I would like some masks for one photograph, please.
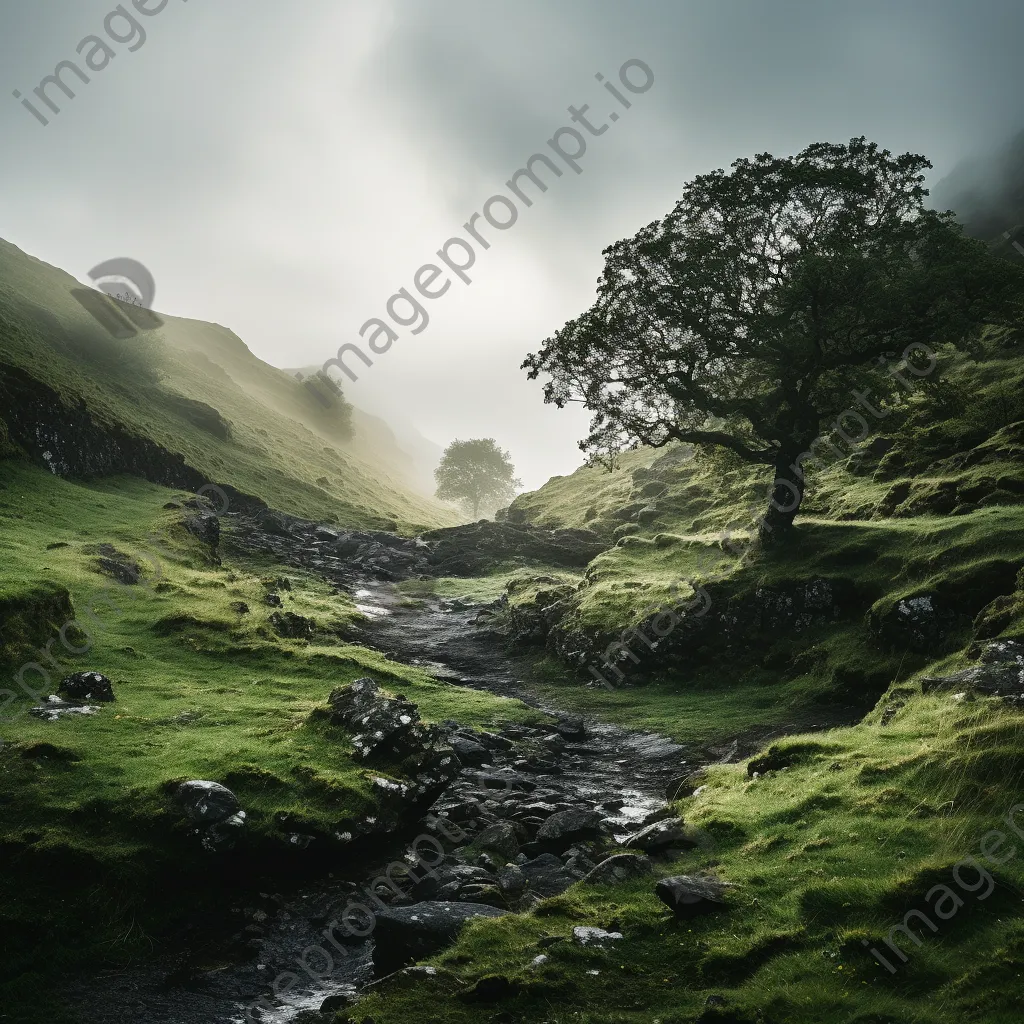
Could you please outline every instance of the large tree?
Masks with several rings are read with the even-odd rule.
[[[662,446],[674,440],[727,449],[749,462],[774,467],[768,511],[760,524],[763,539],[786,536],[804,494],[807,453],[840,414],[852,407],[851,392],[866,393],[883,383],[885,359],[929,351],[926,347],[968,339],[993,318],[1008,316],[1021,293],[1021,273],[962,232],[951,214],[925,209],[924,173],[931,165],[922,155],[895,156],[862,138],[845,145],[814,144],[793,158],[761,154],[690,181],[671,213],[604,251],[606,262],[593,306],[550,338],[522,364],[532,378],[549,373],[544,399],[559,406],[579,401],[593,412],[590,434],[579,446],[595,460],[638,445]]]
[[[514,476],[514,467],[507,452],[501,450],[493,438],[463,441],[455,440],[447,447],[435,472],[438,487],[436,493],[437,498],[461,502],[476,519],[481,509],[494,510],[511,501],[521,484]]]

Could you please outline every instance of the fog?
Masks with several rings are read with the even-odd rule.
[[[586,413],[544,406],[540,386],[518,369],[525,355],[592,301],[603,248],[668,211],[686,179],[755,152],[793,153],[811,142],[865,135],[893,150],[922,152],[934,161],[936,181],[964,161],[979,161],[1022,126],[1024,7],[1018,0],[853,0],[824,4],[817,0],[523,0],[515,5],[482,0],[308,0],[297,6],[270,0],[138,0],[134,17],[145,39],[124,19],[111,22],[123,42],[106,41],[114,55],[84,83],[66,75],[74,100],[50,88],[60,113],[43,106],[34,90],[61,60],[79,60],[79,41],[103,31],[112,0],[6,0],[0,10],[0,49],[8,99],[0,108],[3,139],[0,235],[84,280],[91,266],[115,256],[130,256],[149,266],[156,280],[156,309],[230,326],[262,358],[278,366],[320,365],[357,334],[402,287],[415,294],[414,276],[464,226],[535,152],[553,153],[549,141],[584,103],[607,130],[590,137],[577,174],[565,160],[506,230],[486,226],[489,249],[478,245],[472,270],[424,306],[431,320],[418,334],[401,326],[391,347],[341,381],[354,404],[415,427],[433,442],[491,436],[509,451],[528,488],[578,466]],[[631,58],[650,66],[655,83],[625,107],[594,76],[623,90],[618,69]],[[975,192],[996,180],[977,168],[962,173]],[[46,126],[19,101],[27,98],[48,118]]]

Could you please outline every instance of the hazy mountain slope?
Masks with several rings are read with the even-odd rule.
[[[3,412],[14,440],[20,439],[38,463],[45,454],[43,440],[67,430],[67,415],[40,412],[55,401],[52,389],[67,408],[82,407],[93,423],[160,446],[208,481],[230,486],[292,513],[354,525],[378,526],[393,522],[402,530],[452,524],[458,518],[450,509],[411,490],[402,477],[410,463],[384,430],[368,430],[366,417],[356,418],[357,436],[347,441],[344,419],[318,402],[294,377],[255,358],[238,336],[218,325],[167,316],[162,327],[122,342],[114,338],[90,316],[71,293],[81,285],[71,277],[0,240],[0,383]],[[34,417],[49,420],[37,430]]]

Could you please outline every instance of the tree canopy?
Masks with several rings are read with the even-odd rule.
[[[459,501],[476,518],[482,509],[492,511],[510,502],[522,484],[514,475],[515,470],[508,453],[500,449],[493,438],[462,441],[456,439],[447,447],[435,472],[437,487],[436,496],[442,500]]]
[[[523,364],[531,380],[548,373],[544,400],[560,407],[579,401],[593,412],[590,434],[579,446],[595,460],[638,445],[662,446],[674,440],[728,449],[746,461],[774,467],[767,517],[761,520],[762,536],[785,536],[802,499],[813,444],[834,429],[836,418],[855,405],[850,394],[890,396],[887,360],[914,362],[943,342],[960,343],[1018,308],[1022,274],[963,233],[951,214],[925,209],[927,159],[910,153],[897,157],[860,137],[847,144],[815,143],[793,158],[761,154],[692,180],[669,215],[608,248],[595,304],[543,343]]]

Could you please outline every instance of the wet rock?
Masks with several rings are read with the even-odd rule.
[[[475,740],[456,734],[450,738],[450,745],[462,763],[468,766],[477,767],[492,762],[492,756],[488,750]]]
[[[601,834],[601,825],[603,817],[598,811],[580,808],[572,808],[552,814],[539,829],[536,838],[538,843],[551,850],[564,850],[581,840],[598,838]]]
[[[417,729],[420,720],[417,707],[407,700],[389,697],[381,692],[376,682],[370,678],[362,678],[349,685],[335,689],[328,699],[332,724],[343,726],[353,732],[357,758],[365,760],[377,755],[386,755],[392,758],[406,757],[423,749],[423,740]]]
[[[234,845],[237,834],[245,824],[246,816],[234,794],[220,783],[204,780],[191,780],[180,784],[174,793],[189,820],[198,826],[194,831],[200,838],[205,849],[216,852],[229,849]]]
[[[377,915],[373,936],[375,944],[374,962],[377,973],[394,971],[412,961],[429,957],[452,943],[468,921],[478,918],[492,918],[504,916],[506,911],[482,904],[433,902],[428,900],[408,907],[388,908]]]
[[[645,855],[631,854],[617,854],[605,859],[594,868],[582,879],[585,884],[615,884],[647,876],[652,873],[652,866],[650,861]]]
[[[727,883],[711,877],[678,875],[668,877],[658,881],[655,887],[655,893],[673,912],[677,917],[684,918],[723,909],[725,902],[725,894],[731,886]]]
[[[566,869],[563,862],[554,854],[543,853],[538,856],[521,864],[520,868],[526,878],[529,890],[544,898],[561,894],[578,880]]]
[[[533,792],[537,787],[536,782],[522,774],[510,771],[479,773],[475,776],[475,780],[487,789],[508,792],[518,791],[525,792]]]
[[[585,738],[587,733],[584,721],[582,717],[573,715],[567,715],[560,718],[555,727],[558,734],[567,739],[581,740]]]
[[[528,884],[528,877],[521,867],[515,864],[507,864],[498,872],[498,883],[501,890],[512,896],[518,896],[524,892]]]
[[[638,849],[648,853],[658,853],[673,848],[694,848],[697,844],[694,839],[679,820],[662,820],[649,825],[627,839],[624,845],[628,848]]]
[[[88,671],[70,675],[64,678],[59,687],[59,692],[71,701],[82,701],[113,702],[115,698],[111,681],[105,676],[97,672]]]
[[[500,822],[487,828],[476,837],[475,845],[484,850],[498,854],[506,860],[512,860],[519,854],[519,845],[517,827],[508,822]]]

